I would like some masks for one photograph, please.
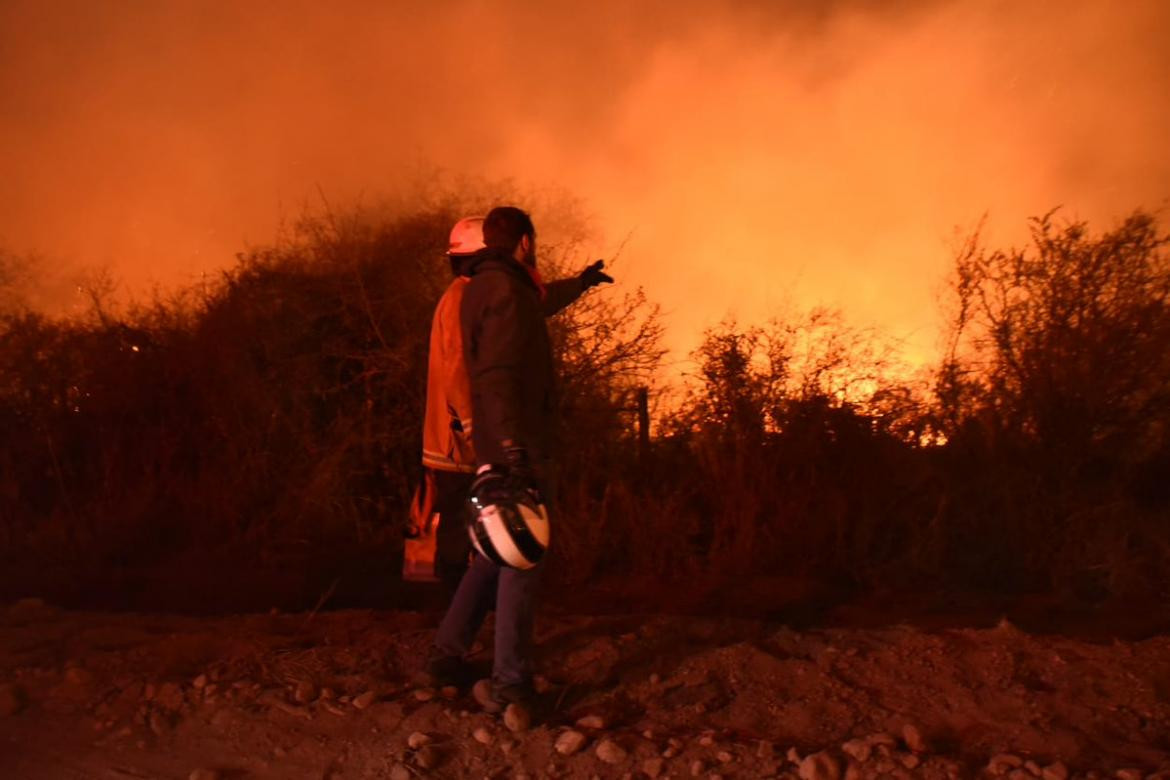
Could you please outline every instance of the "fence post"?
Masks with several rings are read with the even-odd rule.
[[[638,421],[639,451],[639,464],[644,468],[648,462],[650,439],[650,423],[648,397],[648,387],[639,387],[636,394]]]

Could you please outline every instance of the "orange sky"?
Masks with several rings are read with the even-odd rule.
[[[532,186],[560,186],[584,198],[600,230],[599,257],[632,233],[616,275],[644,287],[668,312],[672,346],[687,351],[702,328],[731,313],[756,322],[786,303],[838,305],[859,325],[874,324],[908,341],[910,357],[930,356],[936,341],[936,294],[949,265],[952,236],[989,212],[993,240],[1018,240],[1025,217],[1064,203],[1070,214],[1108,223],[1136,207],[1164,208],[1170,193],[1170,6],[1165,0],[1029,2],[790,2],[550,3],[502,0],[455,2],[119,2],[0,0],[0,248],[43,253],[58,264],[109,264],[131,290],[180,283],[229,262],[245,244],[271,240],[281,214],[293,214],[321,188],[335,203],[390,192],[424,161],[490,178],[510,175]]]

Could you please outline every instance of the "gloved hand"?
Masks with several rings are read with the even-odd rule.
[[[583,289],[587,290],[592,287],[604,283],[613,283],[614,279],[603,271],[605,261],[600,259],[585,268],[578,276],[582,284]]]
[[[535,473],[532,467],[527,451],[524,447],[514,445],[505,447],[508,471],[508,478],[513,489],[517,491],[527,491],[537,503],[544,503],[537,484]]]

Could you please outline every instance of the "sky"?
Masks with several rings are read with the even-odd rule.
[[[233,262],[237,251],[273,240],[280,222],[324,194],[334,205],[378,198],[429,167],[567,191],[580,198],[597,234],[588,257],[622,252],[614,272],[623,286],[641,285],[665,309],[669,347],[684,355],[705,329],[730,315],[750,324],[791,308],[826,305],[902,341],[911,362],[931,360],[938,342],[941,294],[957,240],[985,217],[989,243],[1021,243],[1027,218],[1061,205],[1064,214],[1107,227],[1137,208],[1165,210],[1170,190],[1170,2],[1155,0],[762,1],[533,3],[522,0],[386,1],[0,0],[0,247],[63,268],[107,266],[130,292],[182,284]]]

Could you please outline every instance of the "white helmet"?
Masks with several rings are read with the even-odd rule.
[[[470,255],[485,247],[483,236],[483,226],[485,218],[481,216],[465,217],[458,221],[451,230],[447,255],[452,256],[459,256]]]
[[[496,489],[491,483],[506,484],[506,478],[490,466],[482,466],[471,492],[472,517],[469,526],[470,539],[477,552],[498,565],[523,570],[534,568],[543,557],[550,540],[550,525],[546,507],[528,492]]]

